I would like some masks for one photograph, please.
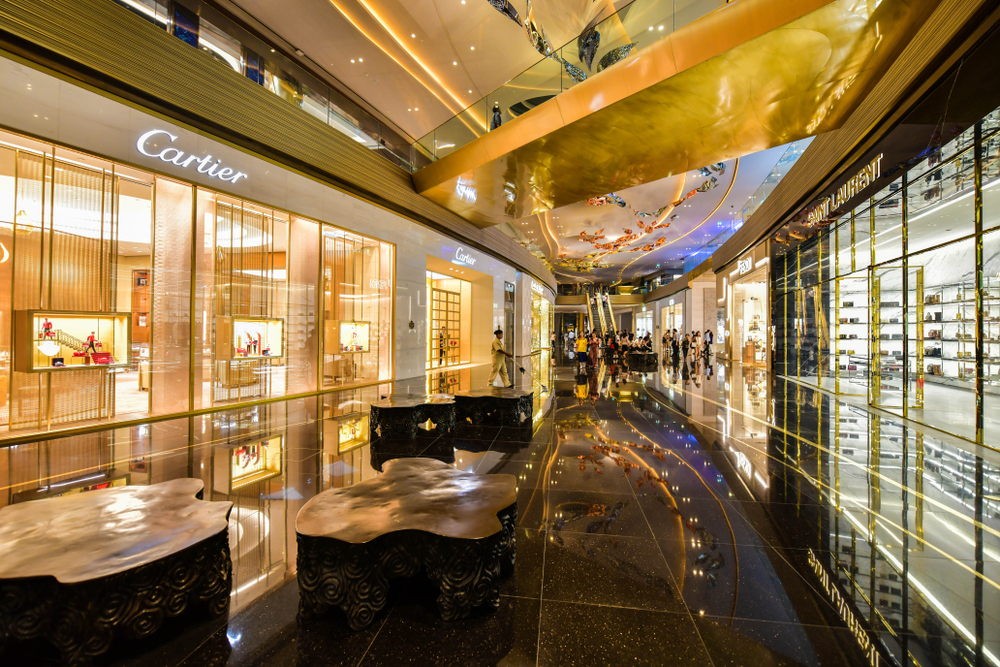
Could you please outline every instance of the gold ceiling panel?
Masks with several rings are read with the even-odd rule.
[[[695,22],[658,41],[606,71],[596,75],[415,173],[413,179],[417,192],[484,228],[783,144],[837,128],[911,38],[940,0],[741,0]]]

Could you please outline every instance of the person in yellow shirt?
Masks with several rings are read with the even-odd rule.
[[[502,340],[503,336],[503,331],[498,328],[495,332],[495,337],[491,345],[491,349],[492,369],[487,383],[491,386],[499,373],[499,375],[504,387],[513,388],[506,369],[506,357],[513,359],[513,355],[505,351]]]
[[[577,359],[578,365],[587,363],[588,357],[588,336],[580,336],[577,341]]]

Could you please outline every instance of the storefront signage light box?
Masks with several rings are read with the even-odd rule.
[[[739,275],[743,275],[751,271],[753,267],[752,257],[745,257],[747,258],[740,259],[738,263],[738,267]]]
[[[159,146],[151,146],[150,142],[155,138],[168,139],[171,144],[179,137],[161,129],[154,129],[141,135],[136,142],[136,148],[142,155],[158,158],[162,161],[184,168],[189,168],[196,165],[196,172],[234,184],[243,178],[248,178],[247,174],[228,167],[221,167],[221,159],[216,159],[213,165],[213,156],[209,154],[202,158],[184,152],[173,146],[169,146],[157,152],[150,152],[156,150]]]
[[[810,223],[816,223],[826,218],[829,214],[847,202],[859,192],[870,185],[880,177],[880,164],[884,154],[880,153],[873,160],[854,176],[839,187],[835,193],[808,211],[807,218]]]
[[[15,370],[22,372],[43,372],[77,370],[96,367],[117,368],[129,366],[131,359],[131,313],[107,313],[97,312],[24,310],[15,312]]]
[[[542,285],[536,281],[532,280],[531,283],[531,287],[532,291],[540,295],[544,295],[544,293]]]

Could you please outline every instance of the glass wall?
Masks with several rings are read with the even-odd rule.
[[[542,285],[532,280],[531,311],[532,322],[531,331],[531,351],[550,349],[550,335],[554,327],[554,311],[552,302],[544,297]]]
[[[210,190],[9,133],[0,133],[0,430],[27,431],[175,413],[392,379],[393,245]]]
[[[1000,418],[994,417],[1000,404],[1000,242],[992,229],[1000,224],[998,112],[993,113],[949,142],[901,165],[907,169],[869,200],[862,202],[836,223],[776,261],[775,308],[776,328],[784,333],[777,372],[839,393],[866,396],[870,404],[977,442],[995,442],[1000,432]]]

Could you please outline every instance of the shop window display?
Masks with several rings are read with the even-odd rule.
[[[216,455],[214,487],[217,492],[230,493],[242,488],[282,474],[282,437],[278,436],[265,440],[256,440],[236,445],[218,446]]]
[[[70,370],[82,366],[100,366],[106,368],[127,368],[130,364],[130,338],[129,334],[130,314],[78,313],[19,311],[15,313],[15,324],[18,337],[15,341],[16,369],[21,372],[35,372],[55,370]]]

